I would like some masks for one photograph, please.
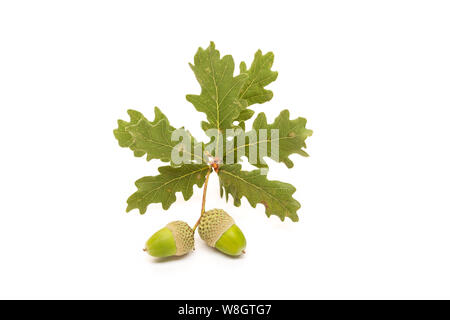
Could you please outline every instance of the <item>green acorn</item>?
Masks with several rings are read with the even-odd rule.
[[[186,254],[194,249],[194,233],[192,228],[186,223],[182,221],[175,221],[168,224],[163,228],[152,235],[146,243],[146,248],[143,250],[155,257],[167,257],[175,255],[180,256]]]
[[[198,229],[200,237],[210,246],[215,248],[224,253],[233,256],[238,256],[245,252],[246,244],[246,240],[242,232],[236,224],[231,216],[221,209],[213,209],[206,212],[202,215]]]

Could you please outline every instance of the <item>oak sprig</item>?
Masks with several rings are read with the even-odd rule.
[[[176,200],[176,193],[181,192],[185,200],[192,198],[194,185],[203,186],[205,195],[207,182],[210,173],[214,171],[219,175],[221,197],[225,195],[227,201],[231,194],[235,206],[239,206],[244,196],[253,208],[258,204],[264,205],[267,216],[276,215],[283,221],[286,217],[298,222],[297,212],[301,204],[293,198],[295,187],[287,183],[267,179],[268,164],[264,160],[265,156],[277,162],[282,162],[290,169],[294,165],[290,157],[293,153],[307,157],[305,139],[312,135],[312,131],[306,128],[306,119],[299,117],[291,120],[289,110],[283,110],[272,123],[268,123],[265,113],[259,113],[253,121],[251,127],[247,124],[254,115],[253,105],[265,103],[272,99],[273,93],[265,87],[277,79],[278,73],[272,70],[274,56],[272,52],[264,54],[258,49],[249,68],[243,61],[240,65],[239,74],[235,75],[235,64],[231,54],[221,57],[213,42],[205,49],[199,48],[190,66],[201,88],[200,94],[190,94],[185,97],[196,110],[206,115],[206,121],[202,122],[200,127],[212,138],[208,143],[198,142],[185,128],[173,128],[168,119],[159,108],[155,107],[153,121],[148,120],[140,111],[128,110],[129,120],[118,120],[118,126],[113,132],[120,146],[131,149],[136,157],[146,157],[147,161],[157,159],[168,164],[158,169],[159,174],[155,176],[146,176],[136,181],[137,191],[128,198],[127,212],[137,208],[142,215],[146,212],[149,204],[160,203],[166,211]],[[251,171],[243,171],[240,163],[245,156],[256,169]]]

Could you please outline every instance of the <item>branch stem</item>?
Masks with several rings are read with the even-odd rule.
[[[207,189],[209,178],[210,175],[212,171],[212,168],[210,168],[206,176],[203,191],[203,196],[202,201],[201,214],[199,218],[193,228],[194,233],[200,222],[201,218],[203,215],[205,211],[205,206]]]

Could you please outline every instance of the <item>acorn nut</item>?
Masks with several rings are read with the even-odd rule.
[[[152,256],[157,257],[181,256],[193,250],[194,248],[194,233],[192,228],[186,223],[182,221],[173,221],[152,235],[146,243],[145,251]]]
[[[204,213],[201,218],[198,229],[200,237],[210,246],[215,248],[224,253],[233,256],[238,256],[245,252],[246,244],[246,240],[242,232],[235,223],[233,218],[221,209],[213,209]]]

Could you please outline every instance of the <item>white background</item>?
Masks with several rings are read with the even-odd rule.
[[[1,123],[0,210],[0,298],[290,298],[450,298],[450,179],[449,124],[450,90],[450,5],[448,1],[257,1],[2,1],[0,5],[0,108]],[[266,217],[262,204],[252,209],[245,199],[239,209],[219,197],[217,176],[212,176],[206,208],[220,207],[232,214],[248,239],[247,255],[235,260],[206,247],[197,236],[197,250],[186,257],[159,262],[140,251],[148,237],[171,220],[182,219],[194,225],[200,211],[201,191],[197,188],[189,203],[179,199],[167,212],[153,204],[143,217],[136,211],[125,214],[126,198],[135,191],[134,181],[143,176],[155,174],[159,163],[133,157],[131,150],[120,148],[112,133],[118,118],[127,119],[126,109],[135,108],[152,120],[154,105],[159,106],[176,128],[184,125],[201,140],[205,138],[198,123],[206,117],[185,100],[185,93],[197,94],[201,91],[188,65],[199,46],[206,47],[212,39],[222,54],[232,54],[237,64],[244,59],[249,65],[256,50],[274,51],[278,80],[269,87],[274,93],[273,101],[252,108],[266,113],[270,121],[283,109],[290,109],[292,117],[305,116],[314,134],[307,142],[310,158],[295,156],[293,170],[274,162],[268,178],[289,182],[297,188],[295,196],[302,204],[299,224]]]

